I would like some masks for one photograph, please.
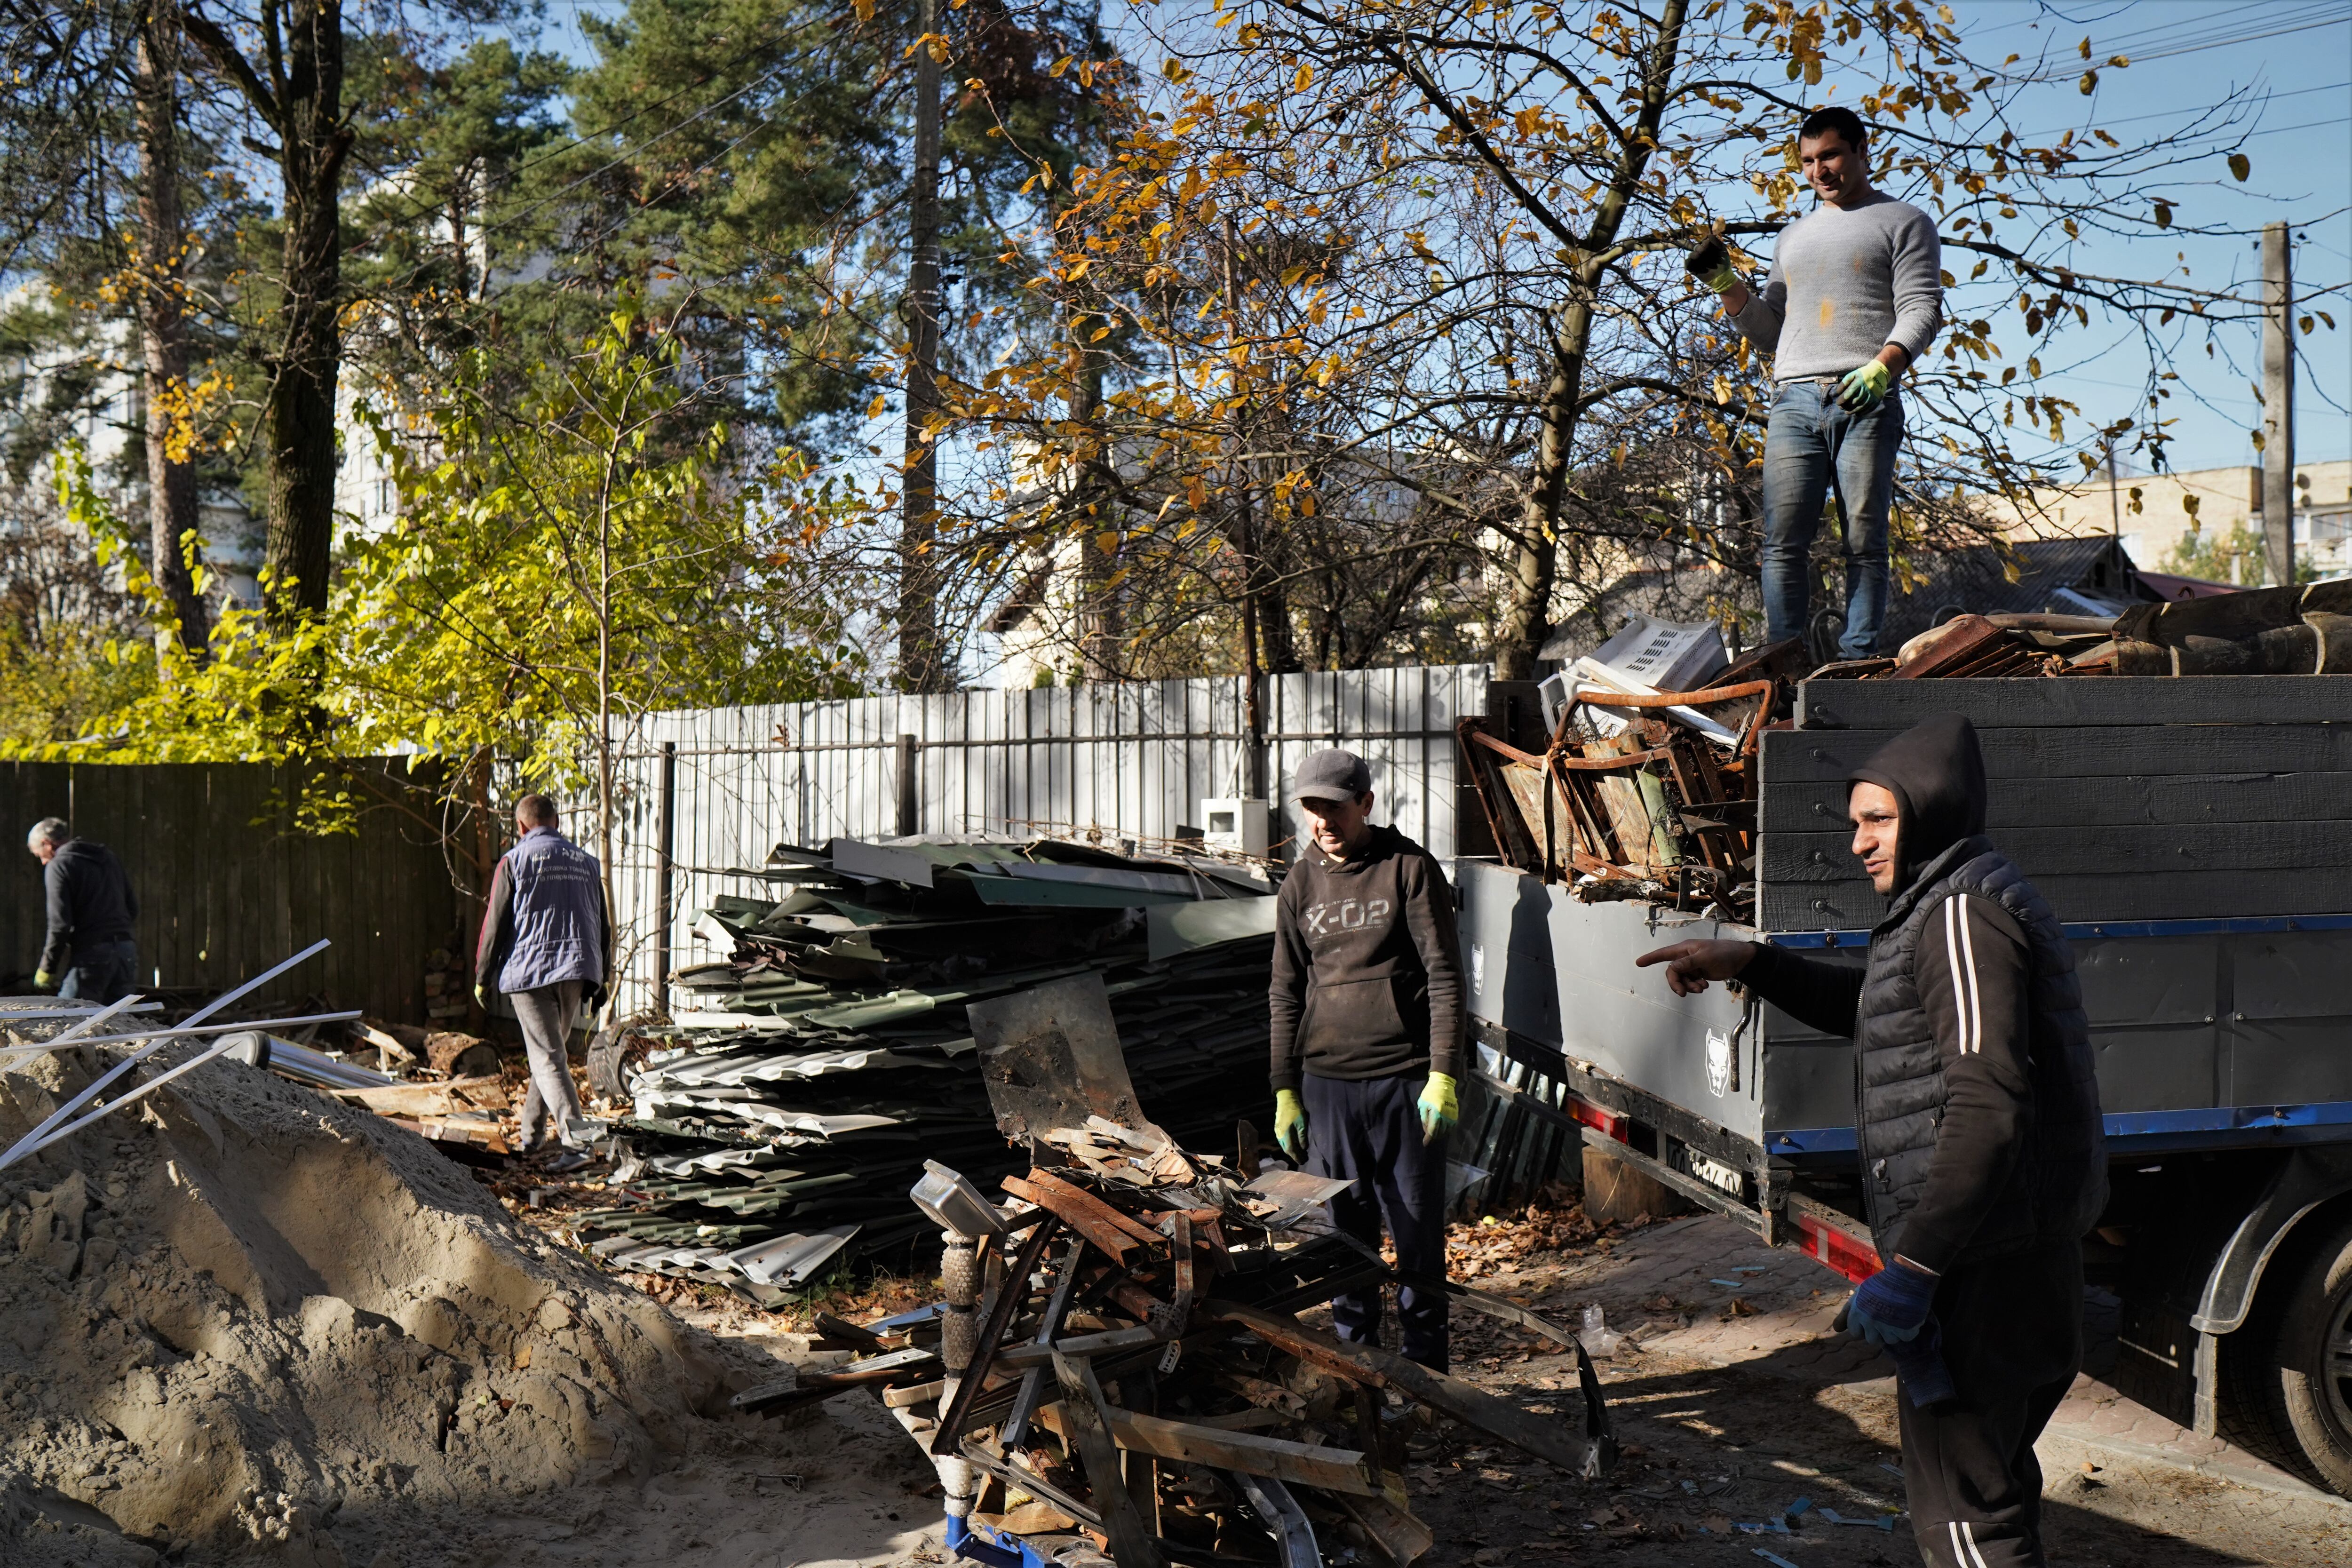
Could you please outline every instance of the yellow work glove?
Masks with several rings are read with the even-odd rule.
[[[1729,250],[1720,237],[1710,237],[1699,244],[1686,258],[1686,268],[1699,282],[1719,295],[1726,294],[1741,280],[1732,261]]]
[[[1849,412],[1866,413],[1874,408],[1884,400],[1892,385],[1893,373],[1884,362],[1875,359],[1847,374],[1839,383],[1838,394],[1840,405]]]
[[[479,1006],[486,1012],[491,1007],[488,998],[486,988],[483,984],[477,984],[473,989],[473,994]]]
[[[1448,1075],[1433,1072],[1429,1075],[1418,1101],[1418,1108],[1424,1132],[1424,1144],[1433,1143],[1452,1131],[1460,1120],[1455,1080]]]
[[[36,990],[42,992],[53,992],[58,987],[58,978],[46,970],[37,970],[33,982]]]
[[[1307,1149],[1307,1116],[1298,1091],[1284,1088],[1276,1091],[1275,1131],[1277,1143],[1294,1162],[1304,1162]]]

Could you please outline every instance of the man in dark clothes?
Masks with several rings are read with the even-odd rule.
[[[1444,1219],[1447,1139],[1459,1116],[1456,1086],[1465,1036],[1458,933],[1450,887],[1434,858],[1392,827],[1372,826],[1370,773],[1361,758],[1334,748],[1311,754],[1299,768],[1295,792],[1311,822],[1310,841],[1278,894],[1270,1004],[1276,1141],[1313,1173],[1354,1184],[1330,1202],[1334,1224],[1377,1249],[1383,1215],[1396,1248],[1402,1354],[1441,1371],[1448,1363]],[[1333,1300],[1334,1329],[1342,1340],[1378,1344],[1383,1299],[1377,1285]]]
[[[138,956],[132,931],[139,905],[120,861],[104,845],[73,837],[65,820],[53,817],[40,821],[28,832],[27,847],[44,866],[47,935],[33,984],[40,991],[56,990],[60,996],[110,1004],[127,994],[135,982]]]
[[[567,1042],[583,1009],[601,1003],[610,974],[613,932],[598,859],[561,835],[558,808],[550,798],[534,793],[518,803],[515,819],[520,841],[497,863],[478,948],[476,995],[487,1009],[492,988],[509,996],[523,1035],[531,1079],[519,1120],[526,1152],[542,1144],[543,1122],[550,1121],[564,1148],[549,1168],[572,1169],[587,1163],[579,1150],[597,1129],[584,1115],[567,1066]]]
[[[1664,963],[1677,995],[1736,978],[1797,1020],[1856,1040],[1857,1139],[1868,1216],[1885,1266],[1856,1289],[1846,1313],[1853,1331],[1895,1351],[1905,1396],[1898,1401],[1909,1509],[1922,1554],[1937,1568],[1990,1568],[2045,1563],[2038,1531],[2042,1482],[2032,1446],[2076,1373],[2081,1360],[2082,1237],[2095,1223],[2107,1196],[2103,1133],[2087,1024],[2070,949],[2048,904],[1984,835],[1986,777],[1974,731],[1963,717],[1941,714],[1891,741],[1849,777],[1854,851],[1890,905],[1860,970],[1764,943],[1692,941],[1644,954],[1639,964]]]

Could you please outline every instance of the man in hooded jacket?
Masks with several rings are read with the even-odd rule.
[[[2083,1236],[2095,1225],[2106,1198],[2105,1152],[2092,1051],[2071,951],[2049,906],[1984,834],[1986,775],[1973,728],[1959,715],[1938,715],[1889,742],[1848,778],[1855,850],[1888,904],[1862,968],[1762,943],[1691,941],[1643,955],[1639,964],[1664,963],[1677,995],[1735,978],[1795,1019],[1856,1040],[1857,1137],[1866,1206],[1884,1267],[1856,1290],[1846,1313],[1851,1330],[1895,1353],[1908,1508],[1924,1557],[1937,1568],[1992,1568],[2045,1563],[2038,1532],[2041,1476],[2032,1446],[2079,1369]]]

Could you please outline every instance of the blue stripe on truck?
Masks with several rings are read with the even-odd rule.
[[[2104,1121],[2108,1137],[2122,1139],[2202,1132],[2222,1132],[2352,1124],[2352,1100],[2294,1105],[2214,1107],[2105,1115]],[[1853,1128],[1777,1129],[1766,1133],[1767,1147],[1773,1152],[1801,1153],[1853,1152],[1857,1145]]]
[[[2065,935],[2072,940],[2141,937],[2255,934],[2297,931],[2352,930],[2352,914],[2310,915],[2068,923],[2062,927]],[[1767,933],[1765,939],[1780,946],[1794,949],[1866,948],[1871,933],[1865,930]]]

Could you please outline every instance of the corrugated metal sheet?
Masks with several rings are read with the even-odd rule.
[[[724,872],[761,866],[777,842],[820,846],[834,837],[884,837],[899,832],[900,735],[915,735],[917,829],[926,832],[1083,833],[1172,839],[1179,826],[1195,824],[1201,799],[1246,793],[1242,683],[1237,677],[1020,690],[981,690],[652,714],[621,765],[614,875],[620,976],[615,999],[623,1013],[651,1005],[663,914],[659,894],[663,742],[674,744],[673,873],[668,912],[672,970],[724,955],[690,934],[693,914],[719,893],[767,894],[767,884]],[[1392,823],[1444,859],[1454,852],[1454,720],[1483,710],[1487,665],[1304,673],[1265,679],[1264,704],[1268,792],[1277,801],[1273,837],[1280,841],[1299,826],[1281,786],[1307,753],[1326,745],[1347,745],[1372,762],[1379,820]]]

